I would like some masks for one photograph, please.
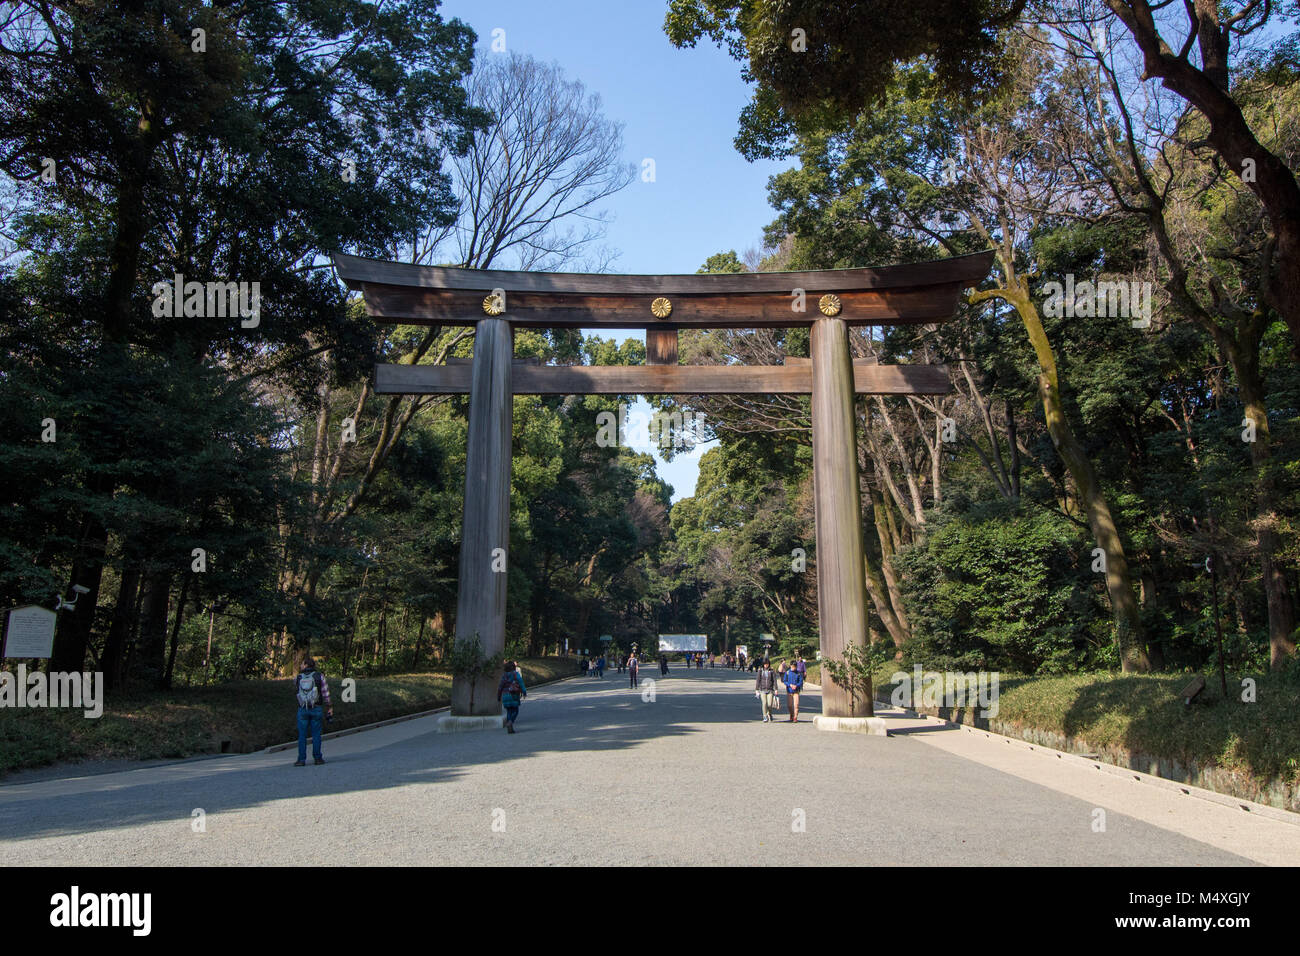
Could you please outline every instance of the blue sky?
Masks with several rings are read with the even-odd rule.
[[[606,243],[621,253],[609,268],[619,273],[694,273],[712,253],[760,245],[762,228],[775,217],[766,200],[767,179],[786,164],[744,161],[732,146],[740,110],[750,97],[740,77],[740,65],[710,43],[686,51],[673,48],[662,31],[666,0],[518,2],[514,0],[447,0],[441,8],[444,18],[457,17],[473,27],[479,38],[479,56],[488,56],[494,28],[504,29],[506,49],[558,63],[568,75],[601,96],[606,117],[624,124],[625,158],[640,167],[644,158],[655,160],[655,182],[643,182],[640,177],[604,205],[610,217]],[[674,488],[674,500],[693,493],[700,455],[710,444],[659,466],[659,472]]]

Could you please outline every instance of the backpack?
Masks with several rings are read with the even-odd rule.
[[[503,675],[500,688],[502,696],[520,696],[522,692],[522,688],[513,673]]]
[[[315,671],[302,672],[297,679],[297,701],[300,708],[314,708],[320,700],[320,693],[318,680],[319,674]]]

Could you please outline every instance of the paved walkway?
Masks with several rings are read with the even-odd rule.
[[[326,742],[326,766],[294,768],[294,751],[189,761],[117,773],[0,786],[0,839],[7,864],[321,865],[556,864],[953,864],[1216,865],[1287,863],[1300,859],[1300,827],[1063,763],[1046,754],[893,714],[891,738],[817,732],[810,722],[820,705],[816,693],[806,693],[800,724],[759,722],[752,674],[675,668],[665,680],[647,668],[642,673],[655,679],[655,701],[647,702],[617,672],[540,687],[525,703],[515,736],[500,732],[439,735],[428,717]],[[1106,832],[1094,832],[1095,809],[1106,810]],[[196,808],[204,813],[205,833],[192,828]]]

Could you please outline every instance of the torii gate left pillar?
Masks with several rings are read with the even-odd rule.
[[[512,421],[512,333],[509,321],[498,318],[483,318],[476,324],[470,388],[467,460],[455,637],[457,644],[478,639],[483,656],[490,657],[504,652],[509,536]],[[451,715],[500,718],[501,706],[495,695],[500,674],[491,670],[472,681],[458,675],[453,678]]]

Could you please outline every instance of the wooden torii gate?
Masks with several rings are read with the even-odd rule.
[[[864,559],[854,415],[854,394],[945,394],[951,389],[946,366],[855,364],[850,351],[848,326],[935,323],[952,318],[962,290],[980,283],[992,265],[993,251],[941,260],[873,268],[801,272],[685,275],[606,275],[479,270],[413,265],[335,254],[335,270],[350,289],[362,291],[367,312],[381,323],[476,326],[472,365],[378,365],[374,390],[380,394],[469,393],[470,401],[465,497],[455,640],[479,637],[488,656],[505,650],[506,574],[492,570],[508,552],[512,394],[811,394],[819,626],[822,655],[838,659],[849,644],[865,644],[867,629]],[[646,331],[646,366],[538,366],[513,363],[513,327],[621,329],[640,328]],[[789,358],[780,366],[679,366],[679,328],[810,327],[810,359]],[[501,713],[495,694],[497,675],[489,673],[473,684],[458,676],[453,683],[452,714],[479,725]],[[840,718],[872,715],[871,701],[851,702],[847,691],[824,678],[823,715]]]

